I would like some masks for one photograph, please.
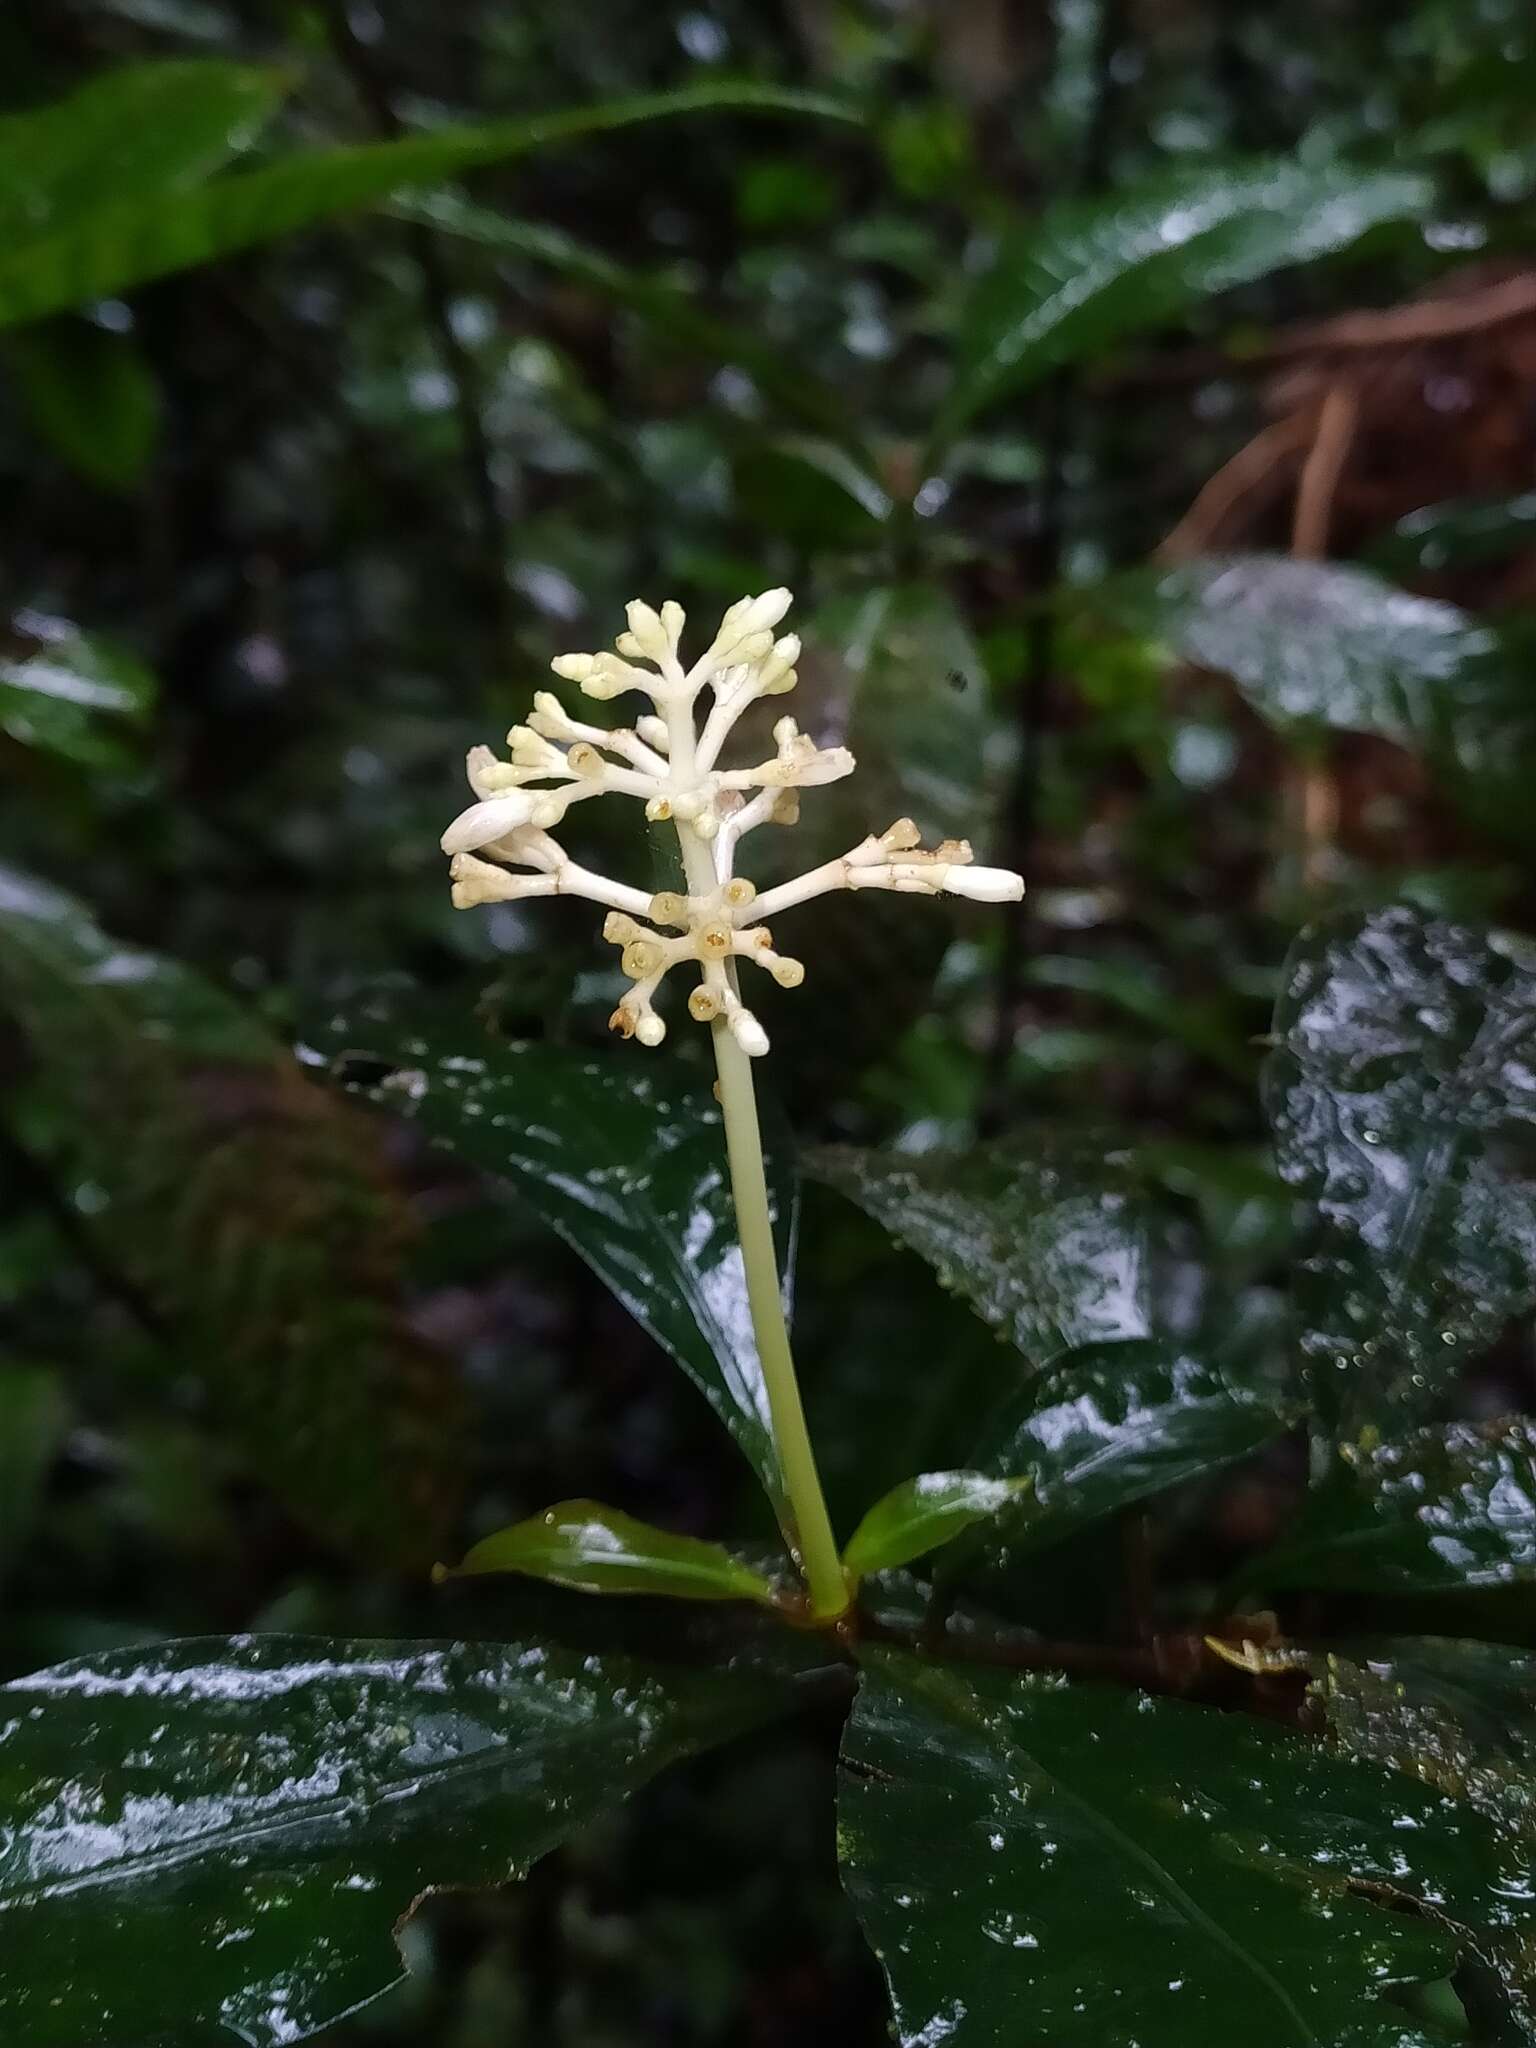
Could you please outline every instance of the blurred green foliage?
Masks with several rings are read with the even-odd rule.
[[[0,20],[0,462],[7,475],[0,644],[0,1676],[205,1634],[646,1638],[654,1613],[599,1625],[532,1583],[428,1587],[425,1566],[559,1499],[602,1496],[675,1533],[761,1537],[769,1524],[711,1403],[761,1472],[772,1463],[709,1324],[709,1274],[646,1271],[643,1217],[583,1218],[561,1176],[632,1170],[660,1211],[699,1200],[716,1135],[694,1118],[658,1191],[639,1160],[657,1070],[603,1031],[620,982],[592,922],[542,903],[454,915],[435,850],[466,748],[519,718],[554,652],[601,642],[628,597],[677,595],[700,618],[770,583],[796,588],[806,728],[850,741],[865,772],[784,837],[819,859],[902,811],[1028,873],[1023,912],[830,903],[805,938],[806,986],[765,1002],[775,1088],[808,1164],[796,1240],[797,1344],[840,1535],[910,1474],[1031,1461],[1034,1517],[950,1552],[1009,1626],[1151,1674],[1249,1585],[1252,1633],[1412,1630],[1530,1644],[1530,1088],[1531,724],[1531,334],[1536,22],[1507,0],[1223,6],[1216,0],[707,0],[707,4],[60,0]],[[884,2041],[888,2008],[833,1869],[831,1713],[703,1759],[567,1838],[520,1887],[434,1900],[410,1922],[411,1984],[324,2038],[452,2047]],[[1397,2042],[1531,2039],[1529,1972],[1509,1941],[1449,1944],[1403,1921],[1417,1985],[1392,2010]],[[891,1791],[925,1728],[973,1712],[953,1678],[849,1744],[858,1843],[913,1824]],[[1330,1740],[1380,1767],[1423,1765],[1419,1693],[1377,1702],[1367,1666],[1332,1666]],[[1525,1853],[1503,1750],[1400,1643],[1388,1660],[1499,1778],[1477,1819]],[[1295,1682],[1205,1666],[1202,1699],[1305,1722]],[[1299,1359],[1354,1457],[1326,1445],[1311,1503],[1293,1418]],[[498,1160],[464,1133],[468,1098],[553,1132]],[[504,1058],[438,1127],[440,1058]],[[895,1630],[948,1600],[946,1567],[889,1588]],[[1059,1741],[1047,1684],[1008,1707],[1010,1744]],[[1362,307],[1407,318],[1366,347],[1304,332]],[[866,1924],[899,1940],[905,1909],[861,1871]],[[1352,1900],[1354,1998],[1380,1930]],[[576,850],[613,853],[615,825],[592,806]],[[1270,1749],[1245,1729],[1217,1761],[1236,1772]],[[324,1083],[339,1080],[410,1113],[377,1118]],[[909,2039],[931,2015],[898,1983]]]

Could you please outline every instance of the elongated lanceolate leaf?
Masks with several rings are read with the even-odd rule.
[[[515,1572],[594,1594],[649,1594],[696,1600],[749,1600],[777,1606],[774,1587],[759,1573],[715,1543],[662,1530],[598,1501],[571,1499],[478,1541],[454,1571],[437,1570],[438,1578]]]
[[[787,1706],[789,1689],[756,1673],[674,1670],[520,1644],[361,1642],[275,1636],[202,1639],[78,1660],[0,1688],[0,2033],[9,2048],[231,2040],[252,2048],[287,2048],[375,1997],[401,1975],[393,1930],[429,1887],[503,1883],[673,1760],[722,1741]]]
[[[115,193],[109,187],[48,221],[41,230],[0,244],[0,327],[42,316],[282,237],[321,220],[376,205],[404,187],[437,184],[476,167],[516,157],[537,148],[656,119],[717,109],[829,116],[843,111],[824,98],[758,85],[723,81],[482,126],[296,154],[260,168],[224,176],[170,196],[156,190]]]
[[[1288,959],[1276,1019],[1277,1048],[1265,1075],[1265,1095],[1283,1177],[1317,1206],[1317,1226],[1298,1284],[1303,1346],[1324,1410],[1384,1422],[1384,1409],[1411,1413],[1436,1401],[1463,1366],[1536,1300],[1536,956],[1527,944],[1397,907],[1303,931]]]
[[[1219,165],[1107,198],[1062,203],[1038,221],[1005,237],[972,293],[961,320],[962,365],[942,423],[947,435],[988,405],[1062,366],[1099,355],[1128,334],[1171,324],[1190,306],[1231,287],[1347,247],[1378,224],[1414,219],[1430,205],[1434,190],[1426,178],[1405,170],[1370,171],[1337,164],[1310,168],[1290,159]]]
[[[1500,1908],[1501,1860],[1488,1822],[1388,1770],[1341,1759],[1301,1737],[1231,1714],[1009,1671],[935,1667],[891,1651],[870,1651],[844,1744],[838,1839],[845,1884],[890,1985],[899,2041],[912,2048],[1186,2048],[1206,2041],[1255,2048],[1425,2048],[1425,2037],[1382,1995],[1392,1987],[1443,1978],[1470,1927]]]
[[[776,1505],[784,1498],[765,1388],[754,1340],[726,1167],[719,1107],[685,1073],[650,1053],[643,1060],[617,1047],[593,1056],[556,1047],[495,1041],[461,1010],[428,1026],[395,1011],[385,996],[328,1019],[322,1041],[345,1079],[370,1068],[369,1093],[484,1170],[505,1177],[588,1264],[699,1388],[754,1467]],[[792,1241],[795,1195],[785,1159],[770,1152],[770,1181],[783,1245]]]

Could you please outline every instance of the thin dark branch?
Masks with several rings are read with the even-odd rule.
[[[444,371],[452,386],[468,489],[478,531],[484,582],[500,627],[510,624],[508,588],[505,573],[507,537],[494,477],[492,455],[484,423],[483,392],[475,360],[455,330],[452,318],[452,284],[437,236],[424,222],[401,224],[419,276],[423,302]],[[330,43],[379,135],[394,139],[407,131],[395,107],[388,82],[367,43],[356,32],[345,0],[325,0]]]
[[[1048,718],[1050,687],[1057,656],[1057,625],[1054,607],[1036,602],[1027,621],[1024,664],[1016,699],[1017,761],[1003,821],[999,864],[1029,876],[1038,820],[1042,748]],[[1043,388],[1038,411],[1042,469],[1032,505],[1031,531],[1020,563],[1023,585],[1038,598],[1050,592],[1059,581],[1064,547],[1063,510],[1066,471],[1078,432],[1077,377],[1069,368],[1058,373]],[[993,1026],[977,1117],[978,1137],[994,1136],[1007,1122],[1010,1066],[1018,1008],[1031,941],[1031,917],[1027,895],[1024,904],[1005,913],[994,987]],[[1114,62],[1125,28],[1125,0],[1101,0],[1094,63],[1094,95],[1084,125],[1075,186],[1080,193],[1092,192],[1103,185],[1117,93]]]

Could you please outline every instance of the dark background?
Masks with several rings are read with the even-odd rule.
[[[228,1628],[437,1629],[517,1622],[535,1595],[445,1609],[426,1594],[420,1556],[573,1493],[702,1533],[762,1532],[725,1438],[594,1280],[507,1198],[311,1083],[280,1053],[380,975],[518,1034],[603,1046],[618,976],[581,906],[452,913],[435,840],[462,799],[461,754],[522,716],[554,653],[610,641],[628,597],[680,597],[701,627],[743,591],[790,583],[807,646],[802,721],[851,733],[869,780],[827,799],[831,835],[916,808],[1030,878],[1025,907],[833,905],[796,927],[805,988],[767,1001],[773,1087],[802,1139],[951,1144],[1065,1123],[1152,1149],[1169,1201],[1169,1273],[1200,1234],[1266,1343],[1291,1213],[1265,1162],[1255,1085],[1280,959],[1304,916],[1395,896],[1530,926],[1529,844],[1473,792],[1454,800],[1414,754],[1363,735],[1283,743],[1217,674],[1177,666],[1097,607],[1099,577],[1224,547],[1363,561],[1518,631],[1532,594],[1536,315],[1438,323],[1444,300],[1526,288],[1536,194],[1536,22],[1525,5],[951,0],[237,7],[210,0],[35,1],[0,19],[0,79],[14,109],[60,97],[103,68],[156,55],[218,55],[283,66],[292,92],[260,146],[271,153],[740,75],[844,95],[861,124],[704,113],[540,153],[467,181],[476,201],[519,230],[500,246],[371,214],[328,224],[97,306],[82,380],[58,393],[25,350],[0,360],[0,572],[9,663],[58,647],[129,685],[143,712],[64,737],[0,726],[0,858],[70,892],[115,939],[186,962],[272,1037],[267,1064],[224,1061],[211,1031],[147,1065],[66,992],[41,1040],[0,1020],[10,1082],[0,1147],[0,1391],[16,1420],[0,1458],[0,1664],[7,1675],[106,1644]],[[797,1734],[674,1775],[505,1897],[445,1905],[422,1983],[334,2037],[449,2045],[878,2042],[885,2027],[877,1980],[834,1882],[823,1749]],[[1260,151],[1314,165],[1434,165],[1436,217],[1197,304],[993,410],[929,479],[920,455],[955,358],[967,278],[1021,218]],[[800,1351],[840,1523],[921,1459],[959,1457],[996,1350],[984,1328],[846,1205],[811,1188],[802,1222]],[[828,386],[905,518],[877,522],[807,425],[677,308],[747,330],[786,370]],[[1297,1482],[1284,1456],[1182,1507],[1158,1540],[1207,1580],[1276,1527]],[[1041,1577],[1026,1618],[1114,1630],[1115,1554]],[[273,1472],[377,1428],[400,1461],[311,1492]],[[875,659],[903,688],[859,708],[861,608],[882,587],[903,593]],[[1530,1407],[1532,1358],[1520,1338],[1466,1392],[1472,1413]],[[1449,500],[1499,507],[1459,546],[1420,547],[1413,515]],[[60,1140],[84,1116],[123,1173],[107,1200]],[[644,879],[624,816],[591,824],[591,853]],[[1393,317],[1351,354],[1314,329],[1360,307]],[[84,315],[43,339],[68,364]],[[297,1284],[313,1341],[288,1344]]]

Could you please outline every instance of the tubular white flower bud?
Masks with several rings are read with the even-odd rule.
[[[666,756],[670,750],[670,735],[664,720],[654,714],[646,714],[637,719],[635,729],[639,738],[659,753]]]
[[[460,814],[443,834],[440,842],[442,850],[450,856],[479,849],[530,822],[546,822],[536,817],[536,800],[525,792],[518,791],[477,803]]]
[[[740,1007],[732,1013],[728,1020],[728,1027],[737,1043],[745,1053],[753,1057],[760,1057],[769,1050],[769,1040],[761,1024],[752,1012]]]
[[[641,1044],[649,1048],[654,1048],[662,1043],[666,1036],[666,1025],[662,1018],[653,1011],[648,1011],[639,1018],[634,1028],[634,1034]]]
[[[583,683],[595,672],[596,660],[593,655],[585,653],[573,653],[555,657],[550,665],[553,672],[568,681]]]
[[[959,865],[947,868],[942,885],[944,892],[984,902],[997,903],[1021,900],[1025,892],[1024,879],[1014,872],[997,868]]]
[[[630,602],[625,609],[629,630],[628,638],[633,642],[633,652],[659,664],[671,655],[674,643],[658,613],[649,605],[638,599]],[[631,649],[621,648],[621,652],[630,653]]]

